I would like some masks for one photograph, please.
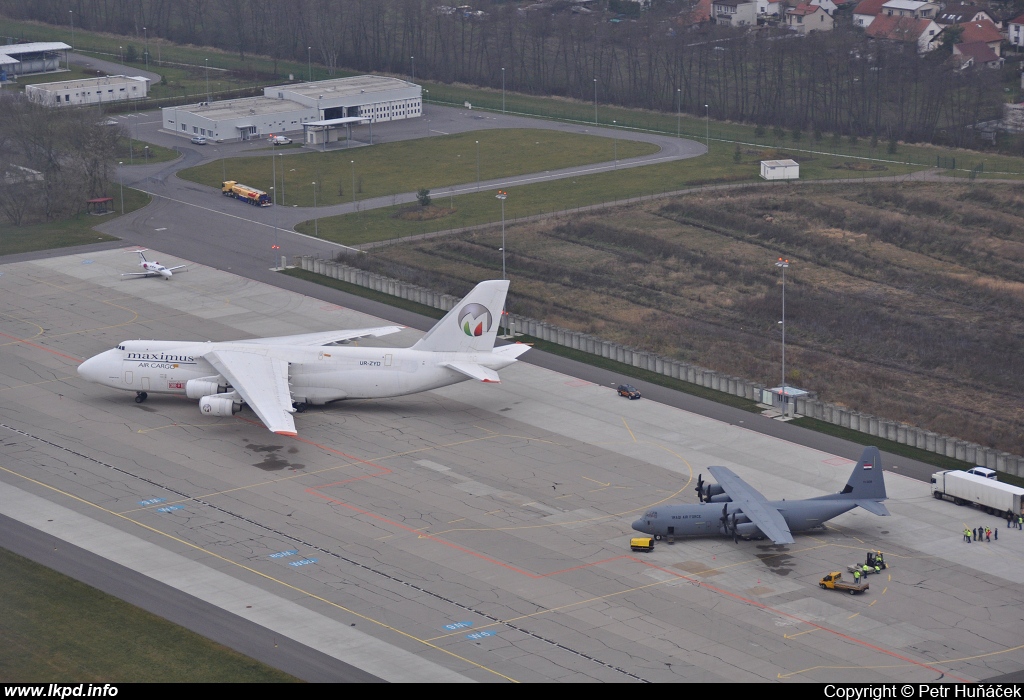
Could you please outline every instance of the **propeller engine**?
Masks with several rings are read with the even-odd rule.
[[[695,489],[697,493],[699,502],[705,503],[718,502],[722,502],[730,500],[726,495],[723,499],[724,489],[718,484],[705,483],[702,478],[702,474],[698,474],[698,483]]]

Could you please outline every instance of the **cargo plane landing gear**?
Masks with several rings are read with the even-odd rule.
[[[143,391],[136,392],[135,402],[140,404],[145,401],[148,397],[147,392]]]
[[[292,406],[297,413],[302,413],[308,408],[308,404],[305,402],[293,402]]]

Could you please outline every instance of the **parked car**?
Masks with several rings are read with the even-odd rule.
[[[986,478],[997,480],[998,476],[996,471],[982,466],[976,466],[965,471],[968,473]]]
[[[617,391],[619,395],[633,400],[641,398],[641,394],[634,386],[627,384],[618,385]]]
[[[193,136],[191,139],[191,143],[199,145],[206,145],[207,141],[205,137],[201,136]]]
[[[271,144],[280,145],[286,145],[292,143],[292,139],[288,137],[282,136],[271,136],[268,140]]]

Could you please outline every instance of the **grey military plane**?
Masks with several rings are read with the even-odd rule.
[[[632,524],[633,529],[659,539],[703,535],[731,535],[734,540],[767,537],[777,544],[794,544],[792,533],[805,531],[822,526],[827,521],[858,506],[876,515],[888,517],[889,513],[881,502],[887,498],[879,449],[867,446],[842,492],[836,494],[800,500],[769,501],[725,466],[709,466],[708,470],[718,483],[705,483],[699,474],[696,490],[700,503],[663,506],[650,510]]]

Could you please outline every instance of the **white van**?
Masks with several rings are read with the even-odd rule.
[[[292,139],[288,137],[282,136],[271,136],[268,140],[271,144],[280,145],[286,145],[292,143]]]
[[[984,467],[976,466],[966,471],[967,473],[986,478],[997,480],[997,471]]]

